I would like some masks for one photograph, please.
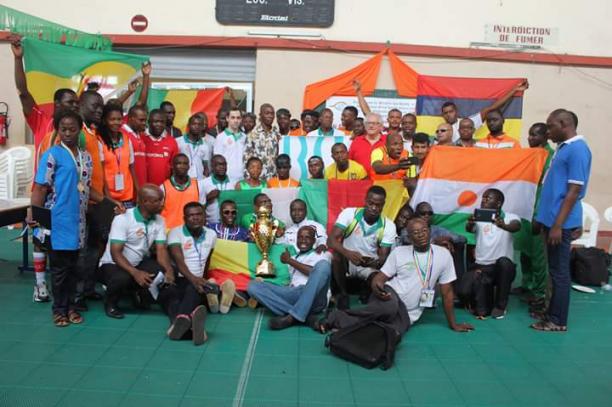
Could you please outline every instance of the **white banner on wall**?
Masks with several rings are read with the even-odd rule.
[[[373,112],[379,113],[382,117],[386,125],[386,120],[389,109],[398,108],[403,114],[410,113],[415,113],[416,109],[416,99],[402,98],[378,97],[366,97],[365,99]],[[359,117],[364,117],[363,113],[359,107],[357,96],[331,96],[326,102],[326,107],[331,109],[334,114],[334,126],[336,127],[340,126],[342,110],[347,106],[351,105],[357,108]]]

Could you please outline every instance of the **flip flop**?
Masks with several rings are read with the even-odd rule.
[[[206,297],[207,304],[211,313],[219,313],[219,300],[218,296],[220,291],[219,286],[215,283],[214,283],[209,280],[207,284],[204,286],[204,290]]]
[[[236,291],[233,300],[233,305],[238,306],[236,307],[242,308],[246,307],[248,302],[248,297],[245,293],[244,291]]]
[[[207,339],[207,333],[205,329],[205,323],[207,315],[206,306],[200,305],[194,309],[194,310],[191,314],[191,318],[192,340],[194,345],[198,346],[204,343]]]
[[[566,332],[567,330],[567,326],[563,326],[559,325],[556,324],[551,321],[540,321],[530,325],[530,327],[534,329],[539,331],[550,332]]]
[[[53,317],[53,322],[56,327],[66,327],[70,325],[70,322],[67,316],[58,313],[54,313],[52,319]]]
[[[84,320],[82,316],[76,311],[74,310],[70,310],[68,313],[67,317],[70,323],[75,324],[81,324]]]
[[[227,279],[221,286],[221,300],[219,308],[220,313],[225,314],[229,312],[231,306],[235,295],[236,289],[235,283],[231,280]]]
[[[171,325],[167,331],[167,334],[170,340],[180,340],[184,335],[191,327],[191,321],[190,316],[183,314],[179,314]]]

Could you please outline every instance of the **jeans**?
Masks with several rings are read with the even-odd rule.
[[[78,254],[78,250],[48,250],[51,275],[53,300],[52,311],[55,314],[67,315],[71,298],[74,294],[75,290]]]
[[[563,229],[561,243],[557,245],[547,245],[547,249],[549,272],[552,284],[552,295],[547,314],[550,321],[561,326],[567,326],[569,307],[571,278],[570,273],[570,269],[571,229]],[[545,228],[545,238],[548,239],[549,228]]]
[[[254,297],[276,315],[290,315],[300,322],[305,322],[309,314],[321,312],[327,306],[327,295],[329,288],[331,273],[331,265],[328,261],[322,260],[314,265],[308,277],[307,284],[295,287],[287,286],[277,286],[273,284],[264,282],[251,282],[248,287],[248,291],[249,295]]]

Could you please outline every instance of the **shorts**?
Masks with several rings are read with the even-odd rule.
[[[369,267],[357,266],[355,265],[349,261],[348,264],[348,276],[365,280],[374,272],[378,270]]]

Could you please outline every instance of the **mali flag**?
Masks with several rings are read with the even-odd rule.
[[[175,106],[176,114],[173,125],[185,132],[187,128],[187,123],[190,116],[196,113],[202,112],[207,115],[209,128],[214,127],[217,121],[216,116],[222,104],[225,91],[223,87],[213,89],[197,89],[193,90],[175,89],[149,89],[147,100],[147,106],[149,111],[153,109],[158,108],[163,101],[169,101]],[[138,99],[139,92],[133,98],[134,103]]]

